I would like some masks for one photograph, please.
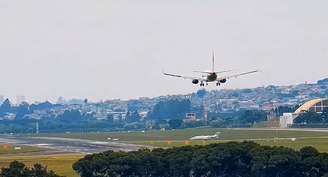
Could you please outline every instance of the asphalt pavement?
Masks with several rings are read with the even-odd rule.
[[[39,137],[17,136],[7,136],[3,135],[5,136],[0,136],[0,144],[12,144],[17,146],[22,145],[36,147],[40,148],[44,148],[58,152],[73,153],[78,153],[89,154],[102,152],[110,150],[117,152],[118,151],[124,151],[126,152],[131,151],[135,151],[142,148],[151,148],[144,146],[129,144],[106,141],[95,141],[91,140],[73,139],[66,138],[44,137]]]

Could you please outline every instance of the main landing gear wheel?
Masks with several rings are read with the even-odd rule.
[[[220,86],[220,83],[218,82],[217,81],[216,86]]]
[[[201,88],[202,87],[206,85],[204,83],[200,83]]]

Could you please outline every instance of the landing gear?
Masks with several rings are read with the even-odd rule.
[[[216,86],[220,86],[220,82],[218,82],[217,81]]]
[[[205,85],[202,81],[200,84],[201,87],[205,86]]]

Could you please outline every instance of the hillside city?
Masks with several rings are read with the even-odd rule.
[[[324,79],[312,84],[302,84],[286,86],[271,86],[248,89],[227,89],[210,91],[200,90],[195,93],[183,95],[171,95],[152,98],[142,98],[131,100],[111,100],[95,103],[77,99],[67,101],[62,98],[58,99],[57,103],[53,103],[47,102],[30,104],[24,101],[24,97],[19,97],[14,105],[9,99],[1,99],[0,114],[0,126],[3,127],[2,131],[6,133],[11,132],[35,132],[35,124],[40,122],[40,129],[46,131],[59,129],[63,131],[91,131],[102,131],[125,130],[160,128],[169,128],[171,124],[179,124],[172,128],[185,127],[194,127],[212,124],[216,125],[221,121],[227,122],[227,120],[232,119],[234,123],[225,123],[218,127],[222,127],[232,126],[237,127],[257,123],[255,122],[264,121],[279,107],[292,110],[299,105],[309,100],[317,98],[325,98],[328,93],[328,79]],[[239,121],[246,117],[245,110],[254,112],[248,112],[251,116],[260,118],[254,118],[250,121]],[[275,118],[283,113],[279,111],[278,115],[274,114]],[[180,126],[183,123],[189,124],[184,126]],[[3,126],[7,124],[12,126]]]

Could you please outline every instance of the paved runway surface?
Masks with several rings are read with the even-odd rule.
[[[136,145],[128,144],[114,142],[96,141],[88,140],[72,139],[64,138],[42,137],[34,137],[14,136],[0,136],[0,144],[6,143],[8,144],[33,146],[34,147],[45,148],[60,152],[72,152],[89,154],[102,152],[110,150],[115,151],[133,151],[137,150],[141,148],[145,148],[145,146]]]

